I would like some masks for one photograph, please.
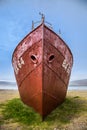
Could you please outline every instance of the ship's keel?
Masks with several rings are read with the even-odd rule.
[[[59,105],[63,102],[66,95],[66,87],[63,81],[59,78],[57,74],[45,64],[40,63],[30,74],[29,73],[25,79],[24,79],[19,88],[20,95],[23,102],[29,106],[33,107],[35,110],[36,111],[42,116],[42,120],[44,120],[47,115]]]

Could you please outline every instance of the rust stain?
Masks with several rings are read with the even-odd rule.
[[[35,29],[26,36],[18,45],[15,50],[13,54],[12,62],[14,70],[15,75],[17,82],[20,95],[22,101],[29,106],[33,107],[42,117],[43,119],[53,110],[64,101],[66,94],[72,67],[73,61],[73,57],[71,52],[69,48],[63,40],[54,32],[43,23],[42,23]]]

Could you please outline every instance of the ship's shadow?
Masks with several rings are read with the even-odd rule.
[[[49,122],[54,120],[55,121],[56,120],[62,123],[69,123],[71,119],[75,118],[79,116],[79,113],[80,115],[82,111],[83,113],[85,101],[83,100],[78,96],[74,97],[67,97],[64,102],[63,104],[62,104],[53,111],[52,111],[50,115],[48,115],[48,117],[44,120]]]

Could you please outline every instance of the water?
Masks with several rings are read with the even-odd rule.
[[[0,85],[0,89],[4,89],[13,90],[18,90],[18,89],[17,85],[11,85],[13,86],[9,85]],[[68,86],[68,90],[87,90],[87,86]]]
[[[87,86],[68,86],[68,90],[87,90]]]
[[[4,86],[4,85],[1,86],[0,84],[0,89],[9,90],[18,90],[18,87],[15,85],[12,86],[8,85]]]

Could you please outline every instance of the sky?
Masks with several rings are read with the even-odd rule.
[[[53,30],[58,34],[60,29],[61,31],[60,37],[67,43],[73,54],[74,62],[73,66],[70,80],[85,79],[87,79],[87,0],[0,0],[0,81],[15,81],[14,72],[13,73],[12,62],[12,54],[15,48],[18,44],[31,30],[31,28],[32,20],[37,21],[41,19],[41,17],[38,12],[42,12],[45,16],[46,21],[47,21],[52,24]]]

